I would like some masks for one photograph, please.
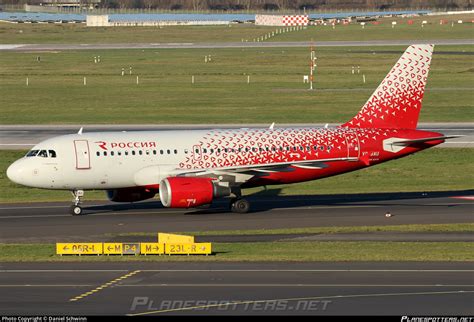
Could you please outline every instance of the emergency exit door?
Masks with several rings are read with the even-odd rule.
[[[90,169],[90,154],[88,142],[87,140],[75,140],[74,143],[75,150],[76,164],[76,169]]]

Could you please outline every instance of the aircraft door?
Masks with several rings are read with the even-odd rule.
[[[90,169],[90,152],[88,142],[87,140],[75,140],[74,143],[75,150],[76,164],[76,169]]]
[[[350,158],[355,158],[359,159],[360,155],[360,146],[357,134],[354,132],[349,132],[345,133],[345,139],[347,147],[347,157]]]

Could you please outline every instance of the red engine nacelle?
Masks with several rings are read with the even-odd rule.
[[[122,189],[107,190],[107,196],[110,201],[119,202],[135,202],[144,200],[152,198],[155,196],[157,191],[153,189],[139,188],[126,188]]]
[[[181,177],[170,177],[161,181],[159,193],[161,202],[165,207],[178,208],[188,208],[195,207],[211,203],[214,198],[229,196],[231,188],[220,186],[213,182],[211,178]]]

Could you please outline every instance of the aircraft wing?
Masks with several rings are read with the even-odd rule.
[[[316,169],[321,169],[329,167],[328,163],[346,161],[357,161],[358,158],[347,158],[335,158],[312,160],[306,160],[285,162],[262,164],[245,165],[222,167],[207,169],[198,169],[186,170],[178,169],[172,174],[176,176],[197,176],[202,177],[215,175],[218,176],[231,176],[234,182],[244,182],[255,176],[263,176],[278,172],[290,172],[296,170],[293,168]]]

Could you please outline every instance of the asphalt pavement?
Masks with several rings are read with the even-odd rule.
[[[157,124],[142,124],[102,125],[98,124],[82,125],[0,125],[0,149],[29,149],[38,143],[49,138],[61,135],[77,133],[82,126],[84,132],[134,131],[167,130],[181,130],[231,128],[268,128],[271,124],[252,124],[248,125],[236,124],[170,124],[163,125]],[[474,147],[474,123],[465,122],[463,123],[420,123],[418,127],[420,130],[437,131],[447,135],[461,135],[462,137],[448,140],[438,147]],[[323,127],[327,124],[318,123],[314,124],[276,124],[274,128],[293,127]],[[339,124],[330,123],[328,126],[333,127]]]
[[[115,263],[24,263],[0,264],[0,312],[4,315],[99,315],[110,314],[140,316],[159,315],[256,315],[262,314],[282,315],[474,315],[474,306],[473,264],[460,262],[442,263],[396,262],[289,263]]]

